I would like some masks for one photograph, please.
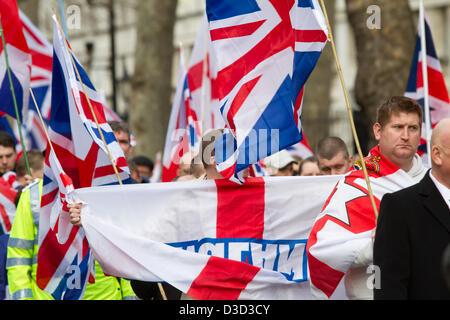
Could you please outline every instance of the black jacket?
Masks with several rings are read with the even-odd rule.
[[[450,210],[430,177],[428,172],[418,184],[390,194],[385,194],[381,201],[374,245],[374,265],[379,267],[380,289],[375,286],[374,295],[375,300],[388,299],[450,299],[450,291],[446,283],[442,268],[443,253],[450,242]]]

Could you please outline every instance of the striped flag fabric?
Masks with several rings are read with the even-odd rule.
[[[34,96],[45,123],[49,120],[51,105],[51,83],[52,69],[53,49],[52,45],[41,32],[30,20],[23,12],[19,10],[20,18],[22,22],[24,35],[30,50],[32,63],[31,70],[30,86],[33,91]],[[23,132],[26,140],[26,147],[30,149],[35,149],[43,151],[47,148],[47,141],[44,129],[39,118],[33,99],[30,97],[28,116],[28,120],[23,124],[24,128]]]
[[[33,91],[39,110],[43,116],[44,124],[49,119],[51,96],[51,83],[52,65],[53,47],[40,31],[20,9],[19,14],[23,27],[23,33],[31,54],[31,68],[30,87]],[[47,148],[47,139],[39,117],[33,100],[30,95],[29,100],[29,105],[26,118],[22,125],[22,131],[26,150],[35,149],[43,151]],[[19,152],[23,151],[20,141],[17,122],[14,118],[12,121],[13,127],[12,134],[18,142],[15,149]]]
[[[19,15],[23,25],[23,32],[31,54],[31,62],[32,60],[31,71],[30,86],[32,89],[42,115],[44,119],[48,119],[50,115],[51,99],[51,85],[52,69],[53,49],[52,45],[42,33],[30,20],[23,12],[19,10]],[[30,106],[34,106],[34,102],[30,100]]]
[[[201,128],[201,132],[205,132],[210,129],[220,129],[226,126],[220,113],[217,87],[216,82],[217,73],[215,61],[215,55],[212,51],[211,39],[210,37],[206,13],[202,18],[195,43],[191,54],[187,71],[188,82],[191,99],[191,107],[198,116]]]
[[[406,96],[416,100],[422,106],[424,113],[424,121],[431,121],[430,126],[432,129],[442,119],[450,116],[450,100],[444,77],[442,71],[441,65],[436,52],[430,27],[425,16],[425,33],[427,65],[428,89],[428,97],[430,113],[429,115],[426,114],[424,100],[424,84],[422,64],[421,32],[420,23],[415,48],[405,95]],[[427,150],[427,135],[425,123],[423,123],[422,130],[421,144],[419,145],[418,154],[421,156],[424,163],[428,163]]]
[[[1,22],[5,39],[6,48],[3,47],[3,40],[0,44],[0,110],[16,118],[15,106],[14,106],[7,69],[6,58],[6,53],[8,57],[12,83],[19,113],[20,121],[26,119],[28,113],[29,93],[31,70],[31,54],[24,35],[16,0],[0,0],[0,12]]]
[[[10,234],[12,224],[15,216],[16,208],[14,201],[17,191],[11,188],[11,186],[7,183],[0,183],[0,235],[6,234]]]
[[[181,158],[187,153],[191,151],[196,141],[199,141],[199,127],[189,126],[188,117],[192,114],[190,108],[190,97],[187,74],[185,66],[183,50],[180,46],[179,73],[175,95],[173,101],[172,108],[167,131],[162,162],[161,182],[170,182],[176,177]]]
[[[78,61],[58,28],[56,17],[53,15],[54,33],[53,45],[54,50],[52,74],[51,113],[49,124],[49,135],[53,148],[48,148],[44,165],[44,179],[41,202],[41,212],[39,222],[39,241],[37,279],[38,286],[59,300],[82,299],[93,265],[92,255],[83,229],[72,225],[69,220],[67,201],[73,201],[66,196],[74,188],[112,184],[117,184],[117,178],[107,152],[109,150],[123,183],[130,181],[127,163],[122,151],[106,121],[106,117],[101,98],[90,81],[85,71]],[[101,131],[107,143],[108,149],[102,144],[100,133],[95,124],[88,101],[90,101]],[[74,284],[71,275],[75,272],[80,276]],[[85,88],[88,98],[84,94]]]
[[[328,33],[322,11],[317,1],[312,0],[270,1],[254,1],[244,3],[232,1],[207,1],[207,12],[213,49],[215,53],[217,66],[217,86],[221,113],[229,130],[215,142],[217,169],[226,178],[230,178],[253,163],[302,140],[300,115],[303,85],[314,67],[326,42]]]
[[[145,281],[165,281],[196,299],[311,299],[306,251],[306,242],[315,218],[340,176],[318,176],[314,177],[278,177],[248,178],[242,185],[226,180],[196,180],[176,183],[158,184],[132,184],[120,189],[116,186],[76,189],[73,194],[85,204],[81,215],[82,223],[94,255],[106,273],[120,277]],[[173,201],[175,194],[178,201]]]

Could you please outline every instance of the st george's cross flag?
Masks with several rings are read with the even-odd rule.
[[[418,24],[419,28],[415,48],[405,95],[406,96],[416,100],[421,105],[424,112],[424,122],[429,120],[431,129],[442,119],[450,116],[450,100],[448,91],[446,85],[441,66],[434,44],[430,27],[426,18],[424,18],[425,28],[426,54],[428,86],[428,96],[430,115],[426,114],[424,98],[424,81],[422,65],[423,55],[422,57],[421,38],[422,37],[420,23]],[[425,123],[422,124],[422,132],[421,143],[418,150],[418,154],[422,157],[424,163],[428,163],[427,150],[427,135]]]
[[[20,119],[22,122],[27,116],[28,110],[31,69],[31,56],[30,51],[23,33],[22,23],[20,19],[16,0],[0,0],[0,16],[4,37],[0,43],[0,111],[16,118],[16,113],[7,69],[6,56],[8,57],[11,79]],[[3,46],[3,39],[6,44],[6,48]]]
[[[212,44],[212,49],[217,67],[216,85],[218,89],[219,107],[228,131],[215,142],[215,153],[218,171],[226,178],[231,178],[253,163],[302,140],[301,123],[300,119],[302,88],[313,69],[327,41],[328,30],[319,3],[314,0],[293,0],[285,1],[265,0],[231,1],[207,0],[206,7]]]
[[[120,277],[145,281],[165,281],[195,299],[311,299],[306,253],[306,241],[314,221],[332,189],[341,176],[318,176],[314,177],[282,177],[248,178],[242,186],[227,180],[198,180],[174,183],[134,184],[122,187],[112,186],[78,189],[72,195],[83,202],[81,217],[82,224],[94,255],[106,273]]]
[[[93,265],[92,255],[83,229],[72,225],[69,220],[67,202],[71,200],[66,195],[75,188],[113,184],[117,184],[117,178],[110,159],[107,154],[108,149],[124,184],[129,182],[129,170],[121,148],[115,138],[112,130],[107,123],[101,97],[96,90],[59,29],[55,16],[53,16],[54,30],[54,47],[52,85],[52,104],[49,125],[49,135],[53,148],[48,148],[44,165],[44,181],[42,190],[41,209],[39,224],[39,241],[37,279],[38,286],[59,300],[82,299]],[[79,276],[75,285],[70,281],[75,270]],[[96,126],[88,101],[92,107],[101,131]],[[109,149],[102,142],[100,131]]]

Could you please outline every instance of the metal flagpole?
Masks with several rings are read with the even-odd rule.
[[[5,39],[4,35],[3,28],[1,21],[1,15],[0,18],[0,33],[4,50],[6,65],[7,72],[10,85],[10,88],[13,100],[16,116],[18,128],[20,140],[27,170],[27,172],[31,177],[31,170],[30,170],[28,158],[26,149],[23,137],[22,128],[21,122],[16,99],[14,88],[12,81],[11,73],[10,68]]]
[[[425,22],[424,5],[423,0],[421,0],[419,8],[419,20],[421,35],[420,34],[421,44],[422,70],[423,80],[423,86],[425,117],[424,115],[426,130],[426,138],[427,154],[428,164],[431,165],[431,148],[430,144],[431,134],[431,117],[429,105],[429,93],[428,84],[427,61],[427,50],[426,41]]]
[[[328,30],[328,39],[330,40],[335,61],[340,80],[342,86],[347,107],[348,114],[350,121],[354,139],[357,150],[360,157],[366,182],[370,200],[375,214],[375,217],[378,218],[378,212],[371,187],[369,178],[363,155],[361,149],[354,122],[351,108],[347,91],[343,77],[342,70],[338,59],[329,21],[326,10],[323,0],[319,0],[323,11],[327,26]]]

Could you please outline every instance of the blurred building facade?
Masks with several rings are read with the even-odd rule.
[[[94,84],[105,96],[107,103],[117,111],[122,116],[126,118],[129,102],[130,82],[134,69],[134,50],[136,43],[136,33],[135,18],[136,0],[64,0],[65,11],[69,37],[72,46],[77,56],[87,70]],[[173,62],[172,82],[175,91],[179,55],[178,51],[179,43],[183,44],[186,64],[188,63],[191,52],[205,7],[205,0],[178,0],[177,15],[173,41],[174,47]],[[450,0],[425,0],[425,6],[437,51],[448,87],[450,87]],[[334,35],[338,54],[347,88],[352,99],[354,83],[357,69],[355,46],[351,28],[348,23],[345,8],[345,0],[336,0]],[[340,136],[352,149],[353,141],[343,92],[337,75],[333,80],[331,95],[331,103],[329,108],[330,134]],[[59,0],[46,0],[39,3],[38,27],[52,40],[52,25],[50,17],[54,8],[59,12]],[[113,97],[111,51],[111,6],[114,10],[115,55],[114,68],[116,83],[116,105],[113,105]],[[410,6],[417,16],[419,0],[410,0]],[[354,100],[350,101],[352,108],[357,109]],[[306,133],[308,135],[320,133]]]

